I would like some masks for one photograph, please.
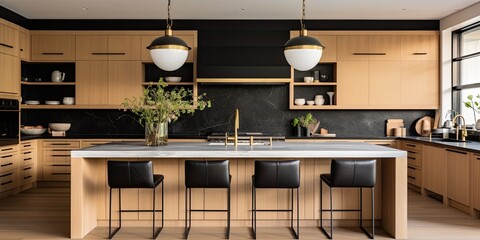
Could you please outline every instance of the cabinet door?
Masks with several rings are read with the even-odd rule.
[[[31,58],[35,61],[75,61],[75,35],[32,35],[32,54]]]
[[[401,54],[402,60],[414,60],[433,61],[438,60],[439,50],[439,39],[438,35],[408,35],[404,36],[401,36]]]
[[[76,104],[90,104],[103,105],[108,104],[108,61],[76,61]]]
[[[337,100],[339,106],[367,106],[369,103],[369,61],[339,61],[337,64]]]
[[[107,60],[108,58],[107,36],[92,36],[76,36],[76,60]]]
[[[442,148],[435,147],[429,146],[424,145],[422,149],[422,167],[423,187],[426,189],[441,195],[445,195],[447,190],[446,189],[447,169],[446,151]]]
[[[314,37],[318,39],[325,48],[324,48],[320,62],[336,62],[337,60],[337,43],[336,36],[320,35],[312,35],[312,37]]]
[[[141,44],[141,36],[108,36],[108,60],[141,60],[141,52],[139,47]]]
[[[401,86],[400,90],[401,94],[401,104],[405,106],[415,106],[427,108],[437,108],[439,105],[439,83],[438,62],[434,61],[401,61]]]
[[[471,154],[472,163],[473,169],[472,174],[473,174],[471,183],[473,186],[473,208],[480,210],[480,160],[480,154]]]
[[[187,43],[188,46],[192,48],[193,49],[189,50],[188,56],[186,62],[194,62],[195,60],[196,47],[195,40],[195,35],[192,33],[184,33],[174,32],[174,36],[179,38],[183,40]],[[142,61],[147,62],[152,62],[152,61],[149,50],[145,48],[150,45],[153,40],[164,35],[163,33],[159,35],[146,35],[141,37],[141,45],[140,45]]]
[[[19,94],[20,90],[20,61],[18,57],[13,56],[4,54],[0,54],[0,92],[12,94]]]
[[[377,36],[369,36],[369,55],[369,60],[400,60],[400,55],[401,51],[400,44],[400,38],[397,36],[392,36],[381,35]]]
[[[30,55],[31,51],[30,46],[30,36],[27,30],[23,30],[19,31],[19,44],[20,58],[23,60],[29,61],[30,59]]]
[[[344,60],[369,60],[369,36],[337,36],[337,58],[339,61]]]
[[[369,104],[373,106],[391,106],[400,105],[401,98],[400,85],[400,61],[370,61],[369,64],[369,99]]]
[[[1,24],[0,25],[0,53],[3,53],[8,54],[14,56],[18,56],[19,52],[18,43],[18,30],[8,26]]]
[[[471,170],[470,161],[467,152],[460,151],[447,149],[446,151],[447,153],[447,196],[448,198],[465,205],[468,206],[470,205],[470,168]]]
[[[121,104],[125,98],[137,97],[142,94],[142,66],[141,62],[133,61],[108,61],[108,104],[117,105]]]

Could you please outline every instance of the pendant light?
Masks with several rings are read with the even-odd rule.
[[[317,65],[322,55],[324,47],[318,40],[312,37],[307,36],[307,30],[305,27],[304,19],[305,17],[305,0],[303,2],[301,24],[300,36],[292,38],[285,43],[284,48],[284,54],[287,61],[294,69],[301,71],[306,71],[311,69]]]
[[[168,0],[168,15],[167,24],[165,32],[165,36],[159,37],[152,41],[152,43],[146,48],[150,50],[150,54],[153,61],[160,69],[167,71],[173,71],[178,69],[184,64],[186,60],[188,55],[188,51],[191,49],[182,39],[172,36],[173,31],[172,30],[173,21],[170,17],[171,4],[171,0]]]

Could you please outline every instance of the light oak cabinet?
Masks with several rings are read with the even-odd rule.
[[[369,90],[369,105],[374,106],[392,106],[399,105],[402,95],[398,93],[397,89],[399,89],[401,84],[401,71],[399,67],[400,61],[369,61],[369,84],[368,82]]]
[[[29,61],[30,61],[31,47],[31,41],[29,31],[25,29],[20,29],[19,32],[19,56],[22,60]]]
[[[418,143],[407,141],[402,141],[400,149],[407,151],[407,159],[408,167],[407,171],[408,183],[412,185],[416,186],[416,188],[411,188],[418,191],[422,188],[422,153],[423,145]]]
[[[20,190],[24,190],[33,186],[31,184],[37,181],[37,154],[36,141],[22,141],[20,144],[20,156],[19,181],[20,181],[19,185],[24,187]]]
[[[174,31],[173,36],[177,37],[185,41],[188,46],[192,48],[189,52],[187,57],[186,62],[194,62],[196,58],[197,46],[197,31]],[[140,46],[141,54],[141,60],[144,62],[154,62],[151,58],[149,50],[147,48],[151,43],[155,39],[159,37],[164,36],[164,32],[159,32],[158,34],[152,35],[145,35],[141,36],[141,42]]]
[[[473,204],[472,204],[474,209],[480,210],[480,154],[476,153],[475,154],[471,154],[472,168],[472,176]]]
[[[406,35],[401,37],[401,59],[404,60],[430,61],[437,61],[439,58],[439,35]]]
[[[0,92],[2,93],[18,95],[20,92],[20,59],[17,57],[5,54],[0,54]]]
[[[10,26],[5,25],[0,23],[0,53],[2,53],[14,56],[18,56],[19,52],[18,43],[18,30]]]
[[[64,140],[44,140],[42,144],[42,167],[43,171],[42,180],[45,181],[70,181],[70,168],[71,164],[70,155],[70,151],[76,149],[80,149],[80,141]]]
[[[345,60],[350,61],[382,60],[400,60],[400,51],[399,47],[400,43],[400,39],[396,36],[380,35],[372,35],[368,36],[364,35],[356,35],[354,36],[337,36],[337,44],[338,60],[341,61]]]
[[[117,60],[121,61],[128,60],[141,60],[141,52],[139,47],[141,43],[141,36],[113,35],[80,35],[76,37],[76,60],[111,60],[109,61]]]
[[[19,183],[18,176],[18,146],[16,145],[12,145],[10,146],[0,147],[0,195],[5,192],[17,188]]]
[[[447,194],[447,188],[446,190],[447,180],[447,154],[444,148],[424,145],[422,149],[422,164],[423,172],[422,170],[423,184],[423,188],[441,195]]]
[[[434,61],[401,61],[401,65],[400,76],[401,76],[400,87],[396,89],[400,91],[401,95],[400,103],[404,106],[415,106],[422,107],[426,109],[436,109],[439,105],[439,77],[438,62]],[[395,91],[394,88],[389,88],[384,90],[390,92]]]
[[[447,161],[447,197],[450,199],[462,204],[466,206],[470,206],[470,170],[471,168],[470,159],[467,152],[456,150],[446,149]]]
[[[340,106],[368,106],[369,102],[369,65],[368,61],[339,61],[337,64],[337,104]]]
[[[34,61],[75,61],[75,35],[47,34],[32,34],[31,39],[32,44],[31,55],[31,59]]]
[[[77,104],[100,105],[120,105],[126,97],[127,98],[141,95],[142,91],[142,64],[138,61],[77,61],[76,92]]]

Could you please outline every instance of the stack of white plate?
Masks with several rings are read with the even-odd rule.
[[[59,105],[60,103],[60,101],[45,101],[45,104],[50,105]]]
[[[26,99],[25,104],[32,105],[36,105],[40,104],[40,101],[36,100],[27,100]]]

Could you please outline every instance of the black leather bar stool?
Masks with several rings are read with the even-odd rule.
[[[291,229],[296,239],[299,239],[299,198],[300,176],[300,160],[292,160],[290,161],[255,161],[254,175],[252,177],[252,226],[253,236],[256,240],[256,216],[257,212],[291,212]],[[291,189],[291,209],[256,209],[256,194],[257,188],[262,188]],[[296,221],[297,223],[296,232],[293,224],[294,218],[294,189],[296,189],[296,210],[297,214]]]
[[[121,229],[121,212],[151,212],[153,215],[153,231],[152,238],[155,240],[163,228],[164,224],[164,176],[153,174],[152,161],[108,161],[108,184],[110,188],[109,225],[109,240]],[[149,188],[153,190],[152,194],[153,196],[153,210],[122,210],[121,205],[121,188]],[[112,197],[112,189],[118,188],[119,208],[119,227],[112,233],[111,219]],[[162,206],[161,210],[155,210],[155,193],[156,187],[161,183],[162,185]],[[162,222],[161,226],[157,231],[155,228],[155,212],[161,212],[162,218],[161,222]]]
[[[202,161],[190,160],[185,160],[185,185],[186,189],[185,194],[185,239],[187,239],[191,228],[191,212],[195,212],[199,211],[204,212],[227,212],[227,229],[226,238],[229,239],[230,233],[230,186],[231,178],[229,170],[229,160]],[[191,209],[191,200],[192,196],[191,189],[194,188],[227,188],[227,209]]]
[[[352,211],[359,212],[360,217],[359,220],[359,225],[362,230],[369,238],[373,239],[375,231],[374,218],[374,188],[376,180],[376,160],[332,160],[331,165],[331,170],[330,174],[320,174],[320,210],[321,208],[320,217],[320,227],[323,233],[331,240],[333,236],[333,211]],[[360,196],[360,209],[332,209],[332,188],[359,188]],[[363,226],[363,221],[362,217],[363,211],[362,192],[362,188],[370,188],[372,200],[371,203],[372,225],[372,233],[370,234]],[[324,210],[323,205],[322,193],[323,193],[322,185],[323,181],[330,188],[330,209]],[[331,232],[329,235],[323,226],[323,211],[330,211],[330,220]]]

